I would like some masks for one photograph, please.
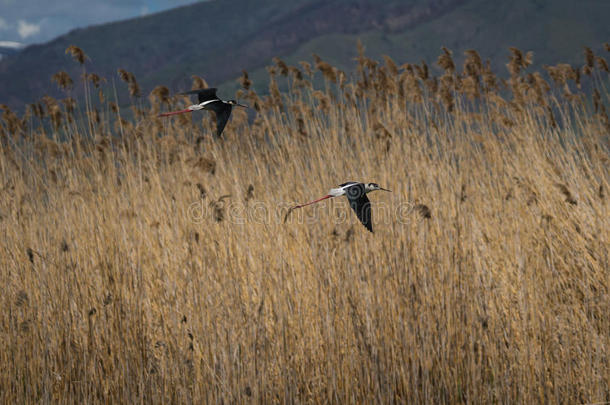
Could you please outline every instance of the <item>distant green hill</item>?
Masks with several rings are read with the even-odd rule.
[[[386,53],[398,63],[426,61],[433,65],[442,45],[452,49],[458,63],[464,50],[475,49],[496,68],[504,68],[511,45],[534,53],[536,64],[572,63],[582,65],[582,46],[590,46],[599,53],[604,42],[610,41],[610,0],[518,0],[507,2],[480,0],[356,0],[302,0],[298,1],[262,0],[255,2],[244,0],[214,0],[134,19],[76,30],[45,44],[30,46],[19,53],[0,60],[0,102],[17,109],[47,94],[57,96],[61,94],[50,78],[57,71],[66,70],[75,80],[83,71],[64,51],[72,43],[82,48],[91,59],[86,64],[87,71],[99,73],[110,81],[118,80],[117,69],[122,68],[135,73],[144,95],[158,84],[167,85],[173,92],[190,87],[192,75],[196,74],[228,93],[238,88],[235,80],[245,68],[260,91],[266,87],[265,66],[271,64],[271,57],[278,56],[291,64],[301,60],[311,60],[314,53],[347,71],[353,68],[358,38],[362,41],[369,56],[377,58]]]

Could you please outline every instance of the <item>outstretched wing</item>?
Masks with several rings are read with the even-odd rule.
[[[220,137],[230,117],[232,109],[232,105],[221,101],[217,102],[211,103],[208,106],[209,109],[215,112],[216,116],[217,132],[217,137]]]
[[[363,225],[371,232],[373,233],[371,215],[371,204],[365,192],[364,184],[358,183],[346,189],[346,195],[350,205]]]
[[[179,94],[185,95],[190,94],[197,94],[199,103],[201,103],[207,101],[218,99],[216,95],[217,88],[208,88],[206,89],[201,89],[193,90],[185,92]]]

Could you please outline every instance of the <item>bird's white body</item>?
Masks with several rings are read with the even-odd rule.
[[[192,111],[196,111],[199,110],[204,109],[207,104],[209,104],[220,101],[223,101],[219,99],[215,99],[213,100],[208,100],[201,103],[189,106],[188,109]]]
[[[360,183],[354,182],[348,182],[343,184],[339,187],[330,189],[328,195],[335,197],[346,195],[348,189],[353,186]],[[364,193],[368,193],[372,191],[383,189],[374,183],[363,183],[364,187]]]
[[[331,188],[328,193],[330,195],[333,197],[337,197],[342,196],[346,194],[346,189],[350,186],[345,186],[343,187],[335,188]]]
[[[333,188],[329,190],[328,194],[332,196],[333,197],[337,197],[341,196],[345,194],[345,190],[342,188]]]

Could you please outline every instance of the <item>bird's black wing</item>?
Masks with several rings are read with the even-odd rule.
[[[220,137],[223,131],[223,130],[227,123],[231,114],[232,109],[232,105],[221,101],[217,102],[211,103],[206,107],[215,112],[216,116],[217,130],[217,137]]]
[[[371,204],[365,192],[364,184],[358,183],[346,189],[346,195],[351,207],[355,212],[357,216],[364,226],[371,232],[373,233],[371,215]]]
[[[193,90],[181,93],[179,93],[183,95],[192,94],[197,94],[199,103],[200,103],[211,100],[218,99],[216,95],[217,88],[208,88],[206,89],[201,89]]]

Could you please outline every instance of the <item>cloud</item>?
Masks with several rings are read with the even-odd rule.
[[[19,20],[18,23],[18,27],[17,29],[19,34],[22,39],[24,39],[30,36],[38,34],[40,31],[40,25],[34,24],[29,23],[24,20]]]
[[[174,7],[196,2],[201,0],[92,0],[85,1],[79,0],[53,0],[49,1],[33,0],[0,0],[0,39],[29,43],[48,41],[75,28],[121,20],[154,13]]]
[[[18,42],[12,41],[0,41],[0,47],[12,48],[17,49],[22,48],[24,45]]]

